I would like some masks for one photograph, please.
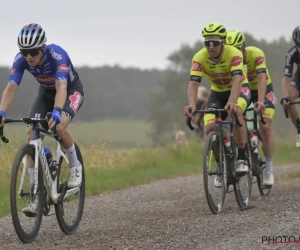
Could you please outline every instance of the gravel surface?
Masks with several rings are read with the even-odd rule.
[[[288,180],[279,177],[282,173],[294,170],[300,170],[300,166],[295,164],[277,167],[275,169],[275,184],[269,196],[265,198],[259,196],[257,184],[253,184],[251,204],[251,208],[244,211],[239,210],[233,192],[227,194],[227,199],[222,214],[216,215],[211,213],[206,202],[202,179],[201,175],[159,181],[150,184],[96,197],[90,197],[86,198],[84,215],[77,233],[71,236],[67,236],[62,233],[57,223],[55,215],[44,217],[39,234],[35,241],[30,244],[22,244],[16,235],[10,217],[2,218],[0,222],[0,249],[124,249],[264,249],[300,249],[300,243],[296,244],[272,245],[262,244],[262,236],[295,236],[299,241],[300,229],[299,217],[300,197],[300,180]],[[54,209],[51,209],[50,214],[54,214]]]

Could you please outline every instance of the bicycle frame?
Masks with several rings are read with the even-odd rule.
[[[49,137],[54,137],[54,134],[46,131],[41,131],[37,124],[33,124],[32,131],[32,135],[31,139],[29,143],[35,147],[35,174],[34,191],[34,195],[37,190],[38,170],[39,159],[40,160],[45,184],[48,193],[50,197],[54,204],[60,203],[65,198],[77,192],[80,190],[80,186],[67,190],[66,182],[63,189],[61,193],[57,193],[57,182],[59,181],[56,174],[54,181],[51,175],[49,166],[47,161],[39,131],[43,134]],[[69,165],[69,162],[62,150],[60,145],[57,140],[55,151],[55,161],[59,163],[61,156]]]
[[[71,195],[80,191],[80,186],[73,188],[68,190],[67,184],[65,182],[61,193],[57,193],[58,180],[57,174],[53,181],[49,167],[44,150],[44,148],[40,134],[56,139],[55,156],[55,162],[58,163],[62,157],[69,165],[69,162],[64,153],[59,143],[63,140],[58,136],[56,131],[56,127],[52,128],[52,132],[49,132],[40,128],[39,121],[44,121],[47,119],[35,118],[23,118],[15,120],[10,119],[6,119],[4,123],[21,122],[31,124],[32,128],[32,132],[31,139],[29,144],[34,146],[35,150],[35,157],[34,161],[35,163],[34,170],[34,180],[33,195],[37,194],[38,185],[38,181],[39,161],[41,164],[41,168],[43,173],[43,179],[46,187],[47,193],[54,204],[60,204],[63,199]],[[19,191],[19,195],[22,195],[22,190],[25,176],[28,172],[27,167],[27,158],[23,162],[23,166],[22,178],[20,184]],[[10,141],[3,135],[3,126],[0,129],[0,136],[3,142],[7,143]]]

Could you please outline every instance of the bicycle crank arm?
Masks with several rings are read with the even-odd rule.
[[[59,203],[57,204],[61,204],[63,200],[68,189],[67,184],[67,182],[66,182],[62,185],[64,185],[61,193],[58,198],[57,202]]]

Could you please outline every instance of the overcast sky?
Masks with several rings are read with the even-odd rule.
[[[215,21],[223,23],[227,29],[238,29],[252,33],[255,38],[271,40],[284,36],[289,39],[293,30],[300,22],[300,0],[281,1],[261,0],[242,1],[230,0],[216,0],[212,1],[194,0],[83,0],[57,1],[14,0],[12,1],[2,1],[0,19],[1,27],[0,66],[11,66],[14,56],[18,52],[17,37],[20,30],[24,25],[34,22],[41,24],[46,31],[49,43],[54,43],[63,47],[69,54],[74,65],[82,65],[97,66],[118,64],[125,67],[130,66],[142,68],[164,68],[167,63],[167,57],[170,53],[179,48],[181,44],[185,43],[193,45],[196,40],[201,39],[201,30],[208,22]]]

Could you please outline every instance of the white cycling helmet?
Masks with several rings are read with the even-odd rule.
[[[18,45],[20,49],[31,49],[38,48],[42,47],[45,42],[47,41],[46,34],[43,28],[38,24],[32,23],[23,27],[20,32],[18,38]]]

